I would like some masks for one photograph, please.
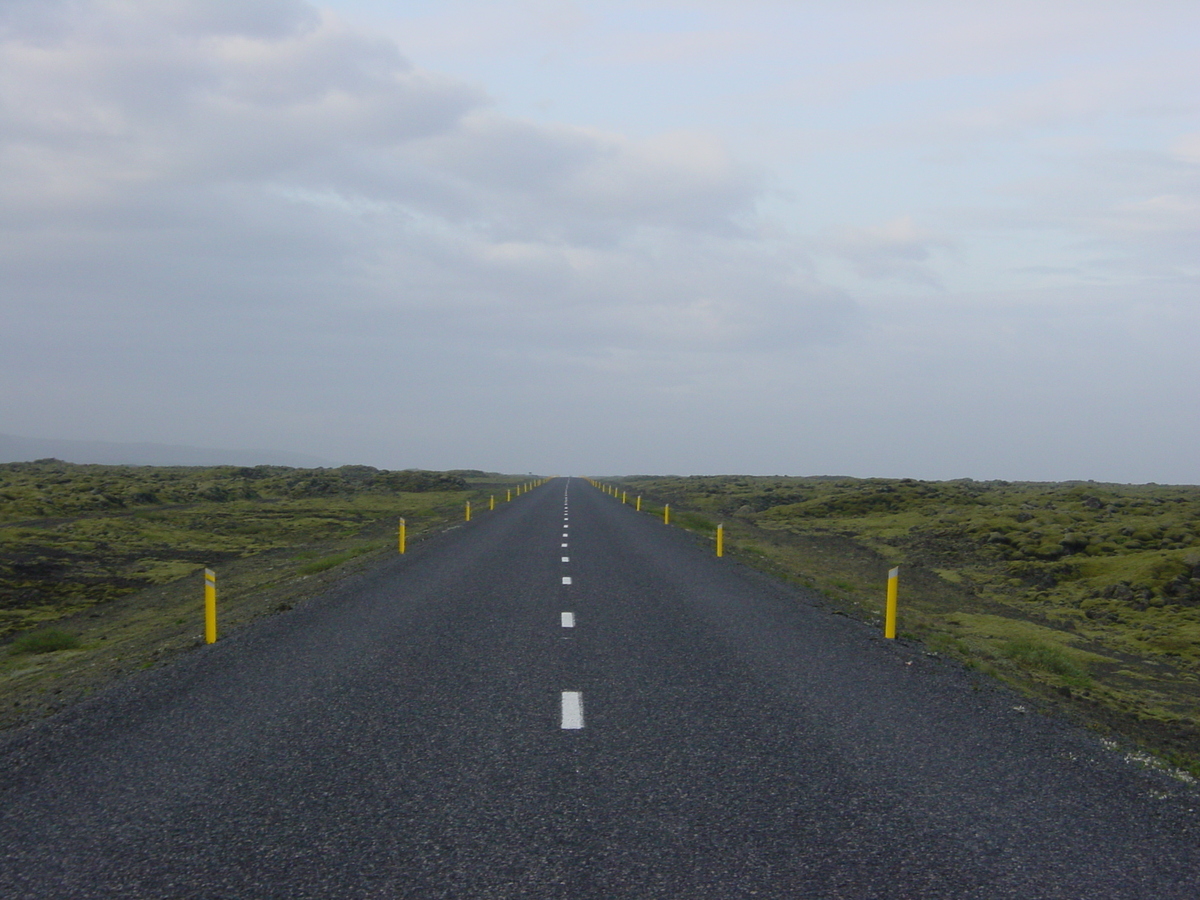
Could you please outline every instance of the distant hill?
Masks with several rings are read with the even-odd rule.
[[[29,438],[0,434],[0,462],[21,462],[53,457],[71,463],[86,464],[172,466],[253,465],[279,465],[305,468],[332,467],[338,463],[307,454],[274,450],[234,450],[141,443],[126,443]]]

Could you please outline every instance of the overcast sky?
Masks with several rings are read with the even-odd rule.
[[[552,474],[727,473],[1200,483],[1200,4],[1193,2],[795,2],[542,2],[358,0],[0,0],[0,431],[24,436],[286,450],[383,467],[472,468]]]

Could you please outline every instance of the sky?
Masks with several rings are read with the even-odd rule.
[[[0,0],[0,432],[28,437],[285,450],[353,464],[554,474],[758,474],[1200,484],[1200,5],[1193,2],[943,2],[912,0],[501,2],[494,0]]]

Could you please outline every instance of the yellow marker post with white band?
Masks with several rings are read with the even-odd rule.
[[[216,576],[213,570],[205,568],[205,637],[206,643],[214,643],[217,639],[216,602]]]

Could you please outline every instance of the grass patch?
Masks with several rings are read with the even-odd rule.
[[[703,515],[689,511],[682,511],[672,515],[672,523],[689,530],[710,534],[715,534],[716,524]]]
[[[20,636],[10,644],[13,653],[40,654],[66,650],[79,649],[80,641],[78,637],[60,629],[48,628]]]
[[[373,544],[361,547],[349,549],[305,564],[298,569],[300,575],[311,575],[334,568],[378,548],[380,544]]]
[[[1059,647],[1025,638],[1007,641],[1000,650],[1003,656],[1027,668],[1042,670],[1061,677],[1066,683],[1080,687],[1086,687],[1092,684],[1088,672]]]

